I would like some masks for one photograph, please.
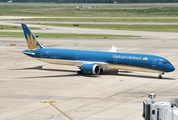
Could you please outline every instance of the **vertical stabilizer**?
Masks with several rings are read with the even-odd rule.
[[[22,25],[21,23],[24,32],[24,36],[25,36],[28,48],[29,50],[33,49],[32,50],[43,48],[37,40],[36,38],[27,26],[27,25],[22,23]]]

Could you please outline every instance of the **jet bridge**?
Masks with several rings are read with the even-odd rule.
[[[143,102],[143,112],[142,117],[143,115],[144,120],[178,120],[178,99],[172,99],[172,102],[171,103],[167,102],[157,102],[152,100],[156,97],[156,94],[154,93],[150,93],[149,92],[148,97],[151,98],[151,101],[145,100]]]

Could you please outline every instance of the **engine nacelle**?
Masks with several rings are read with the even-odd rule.
[[[99,74],[100,72],[100,67],[96,64],[85,64],[81,67],[81,71],[86,74]]]

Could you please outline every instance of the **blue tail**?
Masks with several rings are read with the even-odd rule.
[[[25,36],[28,47],[29,50],[33,49],[32,50],[43,48],[41,44],[40,46],[40,44],[37,40],[36,38],[27,26],[27,25],[22,23],[22,25],[21,23],[24,32],[24,36]]]

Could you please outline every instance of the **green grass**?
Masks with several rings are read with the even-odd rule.
[[[84,24],[86,25],[81,24],[78,26],[73,26],[73,24],[42,24],[45,25],[59,26],[66,27],[73,27],[86,28],[90,28],[103,29],[107,29],[122,30],[128,30],[143,31],[151,31],[166,32],[178,32],[178,25],[88,25]]]
[[[84,34],[64,34],[48,33],[36,33],[34,34],[40,38],[64,38],[79,39],[103,39],[105,37],[109,37],[109,39],[118,39],[122,38],[137,37],[142,37],[140,36],[121,35],[100,35]],[[0,37],[24,37],[24,33],[12,32],[0,32]]]
[[[1,3],[0,6],[0,15],[5,16],[40,16],[67,17],[177,17],[178,15],[178,3],[172,3],[144,4],[66,4],[46,3]],[[80,6],[82,5],[87,6],[89,5],[99,7],[96,9],[77,9],[75,8]]]
[[[0,30],[22,30],[22,27],[20,26],[12,26],[4,25],[0,25]],[[35,29],[40,29],[38,28],[30,27],[30,29],[34,30]]]
[[[150,23],[148,22],[152,23],[159,22],[160,24],[160,22],[164,23],[162,22],[176,23],[178,22],[178,18],[171,18],[173,19],[169,18],[171,19],[163,18],[165,19],[161,18],[163,19],[156,18],[152,19],[154,18],[150,19],[150,18],[143,19],[145,18],[114,18],[110,17],[112,18],[101,18],[103,19],[99,18],[40,18],[26,19],[22,20],[25,21],[50,21],[65,22],[146,22]],[[17,19],[15,20],[19,20],[21,19]]]

